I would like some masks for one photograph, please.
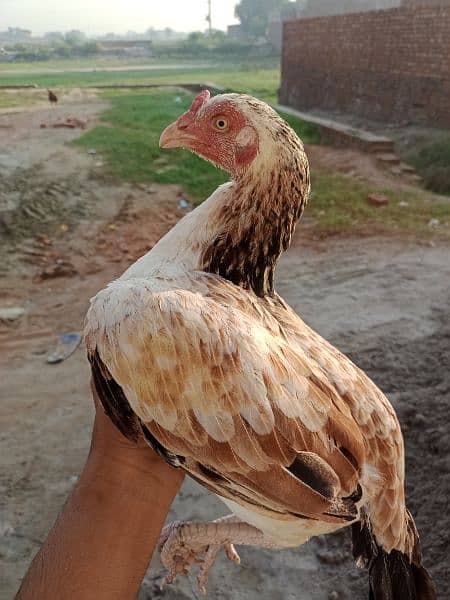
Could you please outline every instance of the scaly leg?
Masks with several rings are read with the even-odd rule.
[[[162,562],[169,572],[165,579],[165,583],[172,583],[178,574],[187,574],[192,564],[201,564],[200,571],[198,578],[199,591],[205,595],[209,572],[220,550],[224,547],[228,558],[239,565],[241,559],[235,549],[234,544],[252,545],[263,547],[276,547],[275,543],[264,536],[260,530],[238,519],[234,514],[209,523],[187,522],[173,522],[164,528],[159,539],[158,549],[160,550]]]

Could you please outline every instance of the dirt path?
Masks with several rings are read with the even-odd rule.
[[[87,207],[83,215],[68,221],[68,227],[61,230],[58,209],[45,235],[22,240],[8,258],[2,256],[3,271],[0,306],[19,306],[25,309],[23,318],[8,324],[0,322],[0,458],[0,558],[1,564],[0,599],[11,599],[28,565],[73,486],[85,460],[89,441],[92,413],[88,390],[89,372],[82,348],[60,365],[46,365],[45,356],[53,347],[55,333],[80,329],[89,297],[150,247],[183,214],[177,207],[177,186],[115,186],[89,175],[93,167],[91,156],[79,155],[61,145],[72,135],[70,131],[47,132],[30,128],[30,121],[19,114],[23,137],[16,133],[7,159],[24,157],[23,166],[11,167],[0,156],[1,184],[21,176],[28,188],[55,182],[63,186],[59,196],[71,201],[77,188],[70,179],[76,174],[87,195],[73,204]],[[450,266],[448,247],[400,243],[385,239],[331,240],[318,243],[301,238],[301,227],[294,246],[283,259],[278,276],[278,289],[310,325],[346,352],[375,379],[396,406],[405,432],[407,454],[408,496],[423,539],[425,560],[438,582],[444,599],[450,584],[447,560],[450,524],[447,507],[450,490],[450,438],[447,426],[450,374],[449,353]],[[350,558],[348,533],[314,540],[300,549],[279,552],[242,548],[242,567],[236,567],[221,559],[211,577],[209,597],[221,600],[293,600],[362,599],[367,597],[366,575],[358,572]],[[205,520],[225,513],[225,507],[194,483],[187,481],[174,504],[169,518]],[[157,564],[148,572],[139,598],[198,599],[193,575],[160,592],[159,583],[162,573]],[[3,189],[3,200],[15,199],[14,191]],[[35,111],[29,113],[37,125],[40,117]],[[96,202],[87,201],[94,189]],[[36,253],[23,253],[23,245]],[[95,120],[96,108],[89,118]]]

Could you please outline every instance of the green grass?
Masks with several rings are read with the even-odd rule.
[[[280,71],[278,67],[267,68],[256,63],[241,64],[188,68],[168,68],[141,70],[119,71],[107,71],[99,69],[87,72],[37,73],[23,73],[13,70],[9,73],[0,75],[1,85],[12,85],[35,84],[41,87],[76,87],[118,84],[144,84],[213,82],[230,90],[249,93],[270,102],[275,102],[277,97],[277,91],[280,84]]]
[[[106,125],[95,127],[73,143],[84,148],[94,148],[105,157],[109,172],[124,181],[137,182],[175,183],[181,185],[194,202],[202,201],[219,185],[228,179],[228,175],[196,156],[184,150],[160,150],[158,143],[162,130],[188,108],[194,96],[187,92],[180,91],[175,94],[172,90],[150,90],[138,93],[118,92],[105,93],[113,105],[101,116]],[[292,117],[288,117],[304,140],[310,143],[317,140],[317,131],[309,125]],[[177,95],[181,102],[175,102]]]
[[[440,222],[439,232],[450,235],[450,201],[435,199],[425,192],[417,191],[404,191],[375,188],[348,176],[318,171],[312,173],[312,191],[307,214],[316,220],[319,233],[327,235],[340,233],[389,232],[416,233],[420,231],[426,235],[436,231],[428,225],[433,218]],[[374,207],[367,202],[367,195],[373,192],[379,192],[387,195],[390,200],[388,206]]]
[[[31,94],[27,91],[22,91],[20,90],[13,92],[0,91],[0,109],[5,108],[11,108],[27,106],[34,104],[40,100],[39,96],[35,94]]]
[[[321,144],[321,135],[319,127],[312,123],[304,121],[299,118],[289,114],[285,113],[282,111],[277,111],[283,118],[292,128],[302,140],[306,144]]]
[[[412,153],[408,156],[409,162],[415,167],[417,171],[422,177],[427,187],[437,193],[450,194],[450,134],[445,134],[439,139],[427,143],[418,150]]]
[[[173,62],[173,59],[170,61],[162,59],[148,58],[119,58],[103,56],[94,56],[96,57],[57,59],[53,59],[42,61],[33,61],[23,62],[21,61],[0,63],[0,71],[4,72],[37,71],[56,69],[71,69],[107,67],[132,66],[139,65],[163,64],[166,62]]]

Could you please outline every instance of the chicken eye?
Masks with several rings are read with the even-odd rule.
[[[216,119],[215,124],[214,122],[216,129],[218,129],[219,131],[223,131],[227,129],[228,128],[228,124],[227,120],[221,117],[221,118]]]

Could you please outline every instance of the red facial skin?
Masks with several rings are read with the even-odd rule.
[[[205,108],[204,104],[209,100],[209,93],[206,89],[194,101],[189,110],[163,132],[160,141],[161,147],[186,147],[234,175],[241,173],[251,164],[258,152],[258,136],[256,131],[231,100],[226,100]],[[245,128],[245,134],[239,139],[239,133]]]

